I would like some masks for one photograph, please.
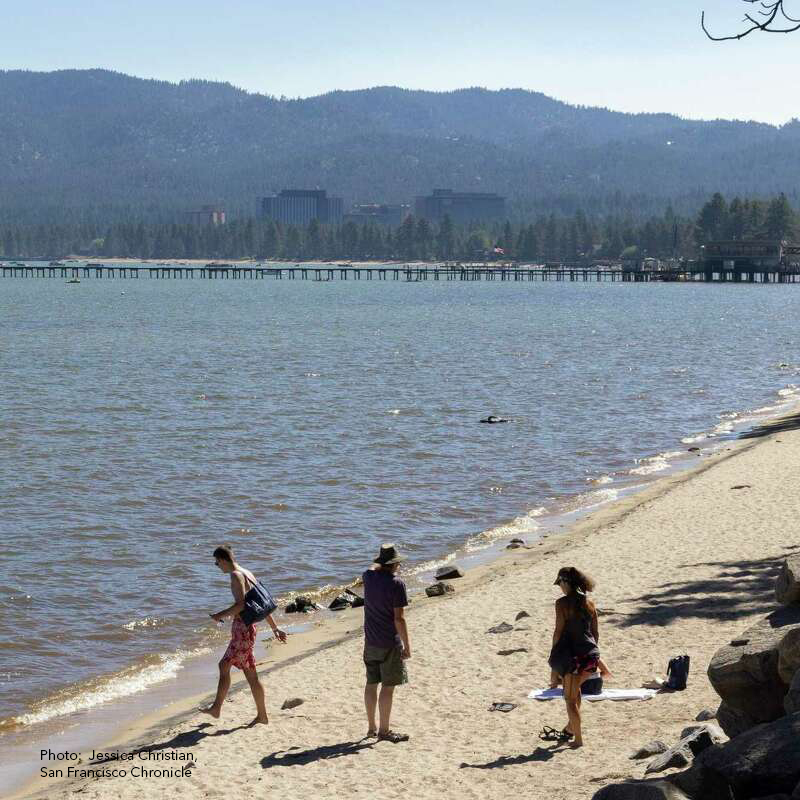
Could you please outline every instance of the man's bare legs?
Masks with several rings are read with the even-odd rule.
[[[364,694],[365,705],[368,722],[368,736],[376,735],[380,736],[388,733],[390,729],[390,720],[393,701],[394,686],[381,685],[380,692],[378,692],[378,684],[366,684]],[[380,726],[376,725],[376,709],[380,720]]]
[[[230,673],[231,667],[230,663],[223,659],[218,663],[219,669],[219,677],[217,691],[215,699],[211,706],[201,709],[202,713],[206,713],[215,718],[220,718],[221,709],[229,690],[231,683]]]
[[[220,673],[216,696],[214,702],[206,708],[201,709],[201,712],[216,718],[220,717],[222,706],[227,696],[231,683],[230,671],[231,667],[229,662],[222,660],[218,664]],[[244,669],[243,672],[248,682],[257,708],[257,715],[251,724],[261,723],[266,725],[268,721],[265,703],[265,692],[255,669]]]
[[[268,724],[268,718],[265,703],[265,692],[255,669],[244,669],[243,671],[251,690],[257,709],[257,715],[254,719],[251,724]]]
[[[367,683],[365,687],[364,694],[365,707],[368,721],[368,728],[367,737],[377,735],[376,711],[378,702],[378,684],[371,684]]]
[[[390,686],[382,685],[381,688],[378,701],[380,724],[378,730],[378,736],[386,735],[390,729],[390,719],[393,700],[394,686]]]

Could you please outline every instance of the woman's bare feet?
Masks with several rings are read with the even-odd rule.
[[[250,725],[251,727],[258,724],[268,724],[268,717],[264,716],[265,717],[257,716],[251,721]]]
[[[200,709],[200,712],[211,716],[216,719],[219,719],[220,715],[220,709],[212,705],[208,707]]]
[[[572,749],[578,749],[582,747],[584,743],[583,743],[582,739],[577,741],[577,739],[568,743],[568,746]]]

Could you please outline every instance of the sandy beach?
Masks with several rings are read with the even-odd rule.
[[[128,753],[141,749],[181,760],[128,762],[150,769],[191,769],[190,777],[117,777],[64,782],[56,778],[39,779],[19,796],[65,798],[79,791],[82,798],[248,797],[253,793],[291,799],[348,797],[488,798],[515,795],[552,800],[589,798],[604,784],[643,775],[645,763],[628,760],[632,749],[656,737],[671,744],[701,709],[716,709],[718,700],[704,673],[715,650],[774,605],[772,590],[777,559],[800,546],[796,525],[800,504],[794,477],[800,469],[800,433],[791,423],[768,435],[745,440],[580,521],[575,527],[527,550],[517,550],[455,582],[456,594],[432,599],[415,597],[408,614],[413,656],[409,663],[410,684],[397,691],[392,727],[412,736],[406,745],[360,740],[366,731],[362,702],[361,611],[349,610],[330,625],[294,637],[290,645],[258,645],[271,725],[246,728],[254,712],[249,690],[238,685],[217,722],[187,707],[172,707],[122,734],[112,746]],[[693,663],[687,691],[657,695],[650,701],[584,703],[585,748],[575,751],[537,740],[542,725],[560,727],[566,722],[563,701],[537,702],[526,699],[531,688],[545,686],[557,588],[551,585],[561,565],[577,565],[597,579],[595,599],[600,610],[600,648],[614,675],[609,687],[638,687],[653,676],[663,676],[670,657],[688,652]],[[501,621],[511,623],[522,609],[530,615],[505,634],[486,633]],[[487,710],[497,700],[519,704],[510,714]],[[300,697],[306,702],[293,710],[279,711],[284,699]],[[43,767],[66,769],[66,763],[42,762]],[[209,674],[209,698],[216,678]]]

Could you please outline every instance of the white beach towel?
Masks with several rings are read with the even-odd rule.
[[[657,693],[656,690],[648,689],[604,689],[601,694],[595,695],[582,695],[582,699],[590,702],[605,700],[649,700]],[[543,701],[557,699],[563,699],[563,691],[561,688],[551,689],[534,689],[528,694],[529,699],[533,699]]]

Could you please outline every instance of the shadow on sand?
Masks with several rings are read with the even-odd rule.
[[[180,733],[167,741],[154,743],[134,750],[133,755],[164,750],[183,748],[191,749],[205,738],[227,735],[242,730],[246,730],[253,727],[249,724],[227,729],[216,729],[209,731],[212,727],[211,723],[203,723],[195,729]]]
[[[484,770],[502,768],[510,766],[549,761],[553,758],[556,753],[563,749],[559,746],[548,749],[538,747],[530,754],[522,754],[515,756],[502,756],[492,761],[480,764],[475,764],[461,763],[460,768],[480,769]]]
[[[693,618],[726,621],[765,614],[775,609],[774,586],[780,566],[778,557],[753,560],[686,564],[682,568],[707,567],[716,568],[716,575],[709,578],[665,583],[654,591],[625,601],[640,605],[632,611],[614,612],[608,615],[608,622],[622,628],[638,625],[665,626],[677,619]],[[800,546],[785,547],[785,555],[800,552]]]
[[[260,764],[265,769],[273,767],[286,766],[305,765],[319,761],[333,759],[357,754],[362,750],[372,748],[375,742],[374,740],[360,740],[321,746],[303,751],[295,747],[281,751],[277,751],[261,759]]]
[[[800,412],[799,412],[757,426],[738,435],[739,439],[760,438],[775,433],[787,432],[800,429]]]

